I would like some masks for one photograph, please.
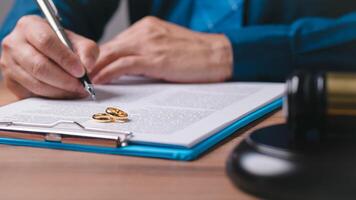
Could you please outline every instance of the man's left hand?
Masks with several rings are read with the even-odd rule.
[[[141,75],[152,78],[159,79],[171,82],[189,83],[214,82],[220,82],[224,81],[232,76],[232,61],[233,63],[232,48],[230,43],[225,35],[194,32],[188,29],[166,22],[154,17],[146,17],[100,47],[100,55],[96,66],[90,70],[94,83],[99,84],[105,84],[123,75]]]

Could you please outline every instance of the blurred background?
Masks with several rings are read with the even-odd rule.
[[[2,23],[8,11],[12,4],[13,0],[1,0],[0,3],[0,22]]]
[[[129,23],[128,16],[128,6],[127,1],[129,0],[121,0],[121,4],[120,7],[113,18],[112,19],[106,29],[104,36],[100,42],[104,42],[108,40],[123,30],[127,27]],[[14,0],[0,0],[0,23],[2,24],[5,19],[7,14],[11,8],[12,4],[16,1]],[[1,78],[1,72],[0,74],[0,80]],[[0,52],[1,54],[1,50],[0,48]]]

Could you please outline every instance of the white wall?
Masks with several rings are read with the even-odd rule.
[[[120,8],[116,13],[115,15],[111,20],[108,25],[103,38],[102,41],[106,41],[123,30],[128,27],[129,23],[128,14],[128,0],[120,0],[122,1],[120,7]],[[104,3],[105,0],[103,0]]]

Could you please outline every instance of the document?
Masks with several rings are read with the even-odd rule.
[[[26,126],[26,124],[48,125],[63,120],[77,122],[87,128],[98,130],[96,134],[100,134],[109,138],[114,136],[119,132],[132,132],[131,142],[138,143],[181,146],[189,148],[214,134],[250,113],[280,98],[284,92],[284,84],[274,83],[238,83],[234,82],[209,84],[176,84],[139,81],[123,81],[114,85],[96,86],[97,98],[95,102],[90,99],[74,100],[53,100],[38,98],[30,98],[0,108],[0,122],[16,122],[24,124],[20,126],[8,126],[0,123],[0,129],[7,130],[62,133],[72,135],[80,134],[85,135],[93,135],[70,124],[65,124],[50,128],[43,128],[36,126]],[[106,107],[118,107],[129,114],[129,121],[125,123],[98,123],[92,119],[92,114],[105,112]]]

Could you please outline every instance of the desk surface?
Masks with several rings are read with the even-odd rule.
[[[76,152],[7,146],[8,145],[0,145],[0,199],[7,199],[99,199],[103,200],[110,199],[179,199],[255,199],[232,186],[225,172],[225,162],[230,152],[240,141],[254,129],[284,121],[280,111],[268,117],[254,123],[235,134],[216,148],[195,161],[187,162],[131,157]],[[17,99],[0,84],[0,105],[4,105]]]

